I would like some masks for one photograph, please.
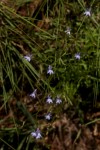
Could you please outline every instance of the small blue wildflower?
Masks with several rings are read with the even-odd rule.
[[[51,103],[53,103],[53,101],[50,97],[49,95],[46,101],[46,102],[50,104]]]
[[[36,88],[29,96],[33,98],[36,98],[36,94],[37,90]]]
[[[45,119],[48,120],[52,119],[51,118],[51,113],[49,113],[45,115]]]
[[[42,136],[40,132],[38,132],[36,138],[37,139],[38,139],[42,138]]]
[[[72,34],[70,33],[71,29],[68,27],[66,31],[65,29],[65,33],[68,35]]]
[[[85,10],[84,15],[89,16],[91,16],[91,10],[89,9],[87,10]]]
[[[29,63],[31,61],[32,55],[27,55],[23,57],[26,59]]]
[[[56,104],[58,104],[62,103],[62,101],[58,96],[56,99]]]
[[[36,137],[34,138],[38,139],[42,138],[42,136],[39,129],[35,130],[37,131],[31,133],[32,137]]]
[[[50,74],[54,74],[54,71],[52,70],[52,66],[49,65],[47,72],[47,74],[52,75]]]
[[[76,59],[80,60],[80,53],[76,53],[75,56]]]
[[[36,132],[33,132],[31,133],[32,137],[36,137]]]

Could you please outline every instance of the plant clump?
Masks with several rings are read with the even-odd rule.
[[[82,150],[88,149],[92,149],[100,150],[100,144],[99,140],[100,136],[99,125],[100,119],[100,104],[99,100],[100,96],[99,90],[100,86],[100,54],[99,50],[100,45],[99,38],[100,33],[99,22],[100,21],[99,2],[95,0],[89,2],[77,0],[78,1],[69,1],[60,0],[56,1],[48,0],[42,1],[44,0],[15,0],[1,0],[0,5],[0,115],[0,149],[13,149],[21,150],[25,149],[28,150],[33,149],[40,150],[44,149],[59,150],[67,149],[72,150],[78,150],[82,147]]]

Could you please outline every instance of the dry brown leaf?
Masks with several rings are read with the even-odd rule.
[[[25,16],[27,16],[32,17],[36,10],[41,4],[43,0],[34,0],[28,4],[26,3],[22,6],[17,9],[17,11],[20,15]]]
[[[48,30],[51,24],[51,22],[50,18],[46,18],[43,14],[42,16],[42,20],[40,20],[38,21],[34,30],[38,32],[39,31],[41,30],[39,29]]]
[[[75,150],[88,150],[86,146],[86,145],[82,139],[81,139],[79,143],[77,145]]]
[[[40,6],[43,0],[34,0],[30,3],[29,7],[30,13],[30,17],[32,17],[37,8]]]
[[[93,134],[94,136],[98,136],[98,127],[96,123],[94,127]]]
[[[85,138],[84,139],[85,141],[90,140],[94,139],[93,138],[92,133],[89,128],[84,128],[83,130],[83,134]]]
[[[62,145],[61,142],[60,140],[59,142],[59,139],[57,135],[56,135],[51,146],[51,150],[64,150]]]

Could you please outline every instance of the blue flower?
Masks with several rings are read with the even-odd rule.
[[[58,96],[56,99],[56,104],[58,104],[62,103],[62,101]]]
[[[80,60],[80,53],[76,53],[75,56],[76,59]]]
[[[52,75],[50,74],[54,74],[54,71],[52,70],[52,66],[49,65],[47,72],[47,74]]]
[[[38,139],[42,138],[41,134],[42,133],[38,132],[36,138],[37,139]]]
[[[51,103],[53,103],[53,101],[49,95],[46,101],[46,102],[50,104]]]
[[[42,137],[41,133],[39,129],[38,129],[30,134],[32,135],[31,136],[36,138],[37,139],[43,138]]]
[[[65,29],[65,33],[68,35],[72,34],[70,33],[71,29],[68,27],[66,31]]]
[[[85,10],[84,15],[89,16],[91,16],[91,10],[89,9],[87,10]]]
[[[26,59],[29,63],[31,61],[32,55],[27,55],[23,57]]]
[[[35,98],[36,98],[36,94],[37,90],[36,88],[30,95],[30,97]]]
[[[31,133],[32,137],[36,137],[36,132],[33,132]]]
[[[48,120],[52,119],[51,118],[51,113],[49,113],[45,115],[45,119]]]

